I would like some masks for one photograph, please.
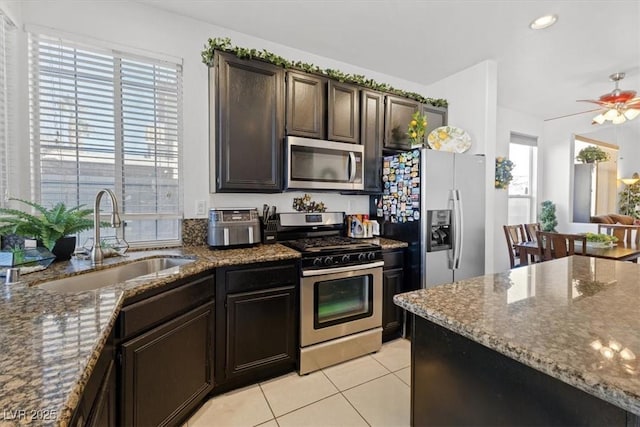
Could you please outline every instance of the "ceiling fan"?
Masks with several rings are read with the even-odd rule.
[[[615,82],[615,89],[611,92],[600,96],[598,100],[578,100],[578,102],[587,102],[594,103],[600,106],[600,109],[594,111],[601,111],[593,119],[593,124],[602,124],[608,120],[615,124],[620,124],[626,121],[635,119],[640,113],[640,97],[636,97],[636,91],[630,90],[620,90],[618,86],[620,81],[625,77],[625,72],[619,72],[610,75],[609,79]]]

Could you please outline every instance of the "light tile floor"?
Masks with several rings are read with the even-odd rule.
[[[408,426],[410,419],[410,340],[398,339],[384,344],[379,352],[365,356],[303,376],[292,373],[258,384],[217,396],[208,401],[187,422],[188,427],[206,427],[223,426],[227,427],[256,426],[266,427],[343,426]]]

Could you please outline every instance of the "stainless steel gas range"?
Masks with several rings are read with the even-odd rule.
[[[381,247],[365,240],[343,237],[344,212],[324,213],[282,213],[279,218],[278,241],[302,253],[300,291],[300,361],[299,374],[305,374],[353,358],[380,350],[382,341],[382,272],[383,264]]]

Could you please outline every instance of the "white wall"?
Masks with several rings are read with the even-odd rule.
[[[260,49],[266,49],[289,59],[310,62],[325,68],[339,69],[345,72],[363,74],[380,82],[386,82],[397,88],[433,97],[422,85],[311,54],[199,21],[173,14],[134,2],[108,2],[96,0],[76,1],[52,1],[33,0],[20,2],[22,18],[27,26],[34,25],[50,28],[56,33],[64,32],[73,39],[81,41],[97,40],[105,45],[150,52],[165,56],[183,58],[184,130],[184,211],[187,218],[195,217],[195,201],[206,200],[209,206],[250,206],[261,207],[263,203],[277,206],[280,211],[291,211],[292,199],[300,194],[209,194],[208,129],[208,69],[201,61],[200,54],[208,38],[219,37],[230,37],[235,45]],[[368,212],[368,196],[345,196],[327,193],[314,193],[313,200],[324,201],[330,210],[343,210],[348,213]],[[23,173],[20,180],[23,184],[29,181],[28,146],[22,142],[29,140],[26,119],[21,127],[22,134],[18,141],[23,153]],[[25,83],[22,87],[21,98],[25,101],[19,107],[22,117],[28,118],[27,88]],[[21,59],[25,68],[27,62],[25,45]],[[22,189],[22,196],[29,197],[27,184]]]
[[[427,87],[427,92],[431,97],[447,99],[449,103],[448,116],[448,124],[459,127],[470,133],[473,144],[468,154],[484,154],[486,158],[486,170],[485,179],[486,185],[485,230],[485,273],[494,273],[494,224],[492,219],[496,214],[494,199],[494,161],[496,153],[497,81],[497,65],[495,61],[487,60],[473,66]]]
[[[543,122],[538,118],[513,110],[498,106],[497,123],[496,148],[496,157],[500,156],[509,157],[510,132],[515,132],[535,137],[538,137],[539,147],[541,144],[541,137],[543,133]],[[502,226],[508,224],[508,190],[494,189],[495,197],[494,201],[495,207],[494,220],[494,237],[495,241],[494,250],[494,267],[495,271],[503,271],[510,268],[506,242]],[[537,181],[538,194],[537,205],[544,199],[540,199],[541,175],[539,172]],[[540,151],[538,149],[538,171],[542,170]]]

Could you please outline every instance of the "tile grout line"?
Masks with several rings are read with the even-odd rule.
[[[258,386],[271,412],[273,416],[273,419],[279,427],[279,423],[277,421],[277,417],[276,417],[272,407],[262,387],[262,383],[258,383]],[[271,420],[268,420],[264,422],[267,422]],[[265,423],[260,423],[263,424]]]

